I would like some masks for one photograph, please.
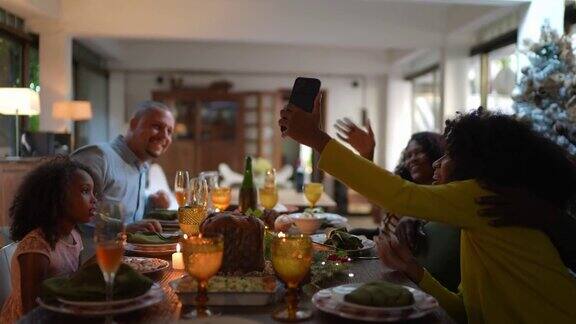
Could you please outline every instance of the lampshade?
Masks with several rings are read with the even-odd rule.
[[[39,94],[35,91],[29,88],[0,88],[0,114],[9,115],[36,115],[40,114],[40,105]]]
[[[58,101],[53,104],[52,117],[59,119],[66,119],[76,121],[84,120],[88,120],[92,118],[92,114],[91,103],[88,101]]]

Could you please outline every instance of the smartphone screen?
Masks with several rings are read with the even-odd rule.
[[[321,83],[319,79],[314,78],[310,78],[298,77],[295,81],[292,90],[289,101],[289,103],[304,110],[308,112],[312,112],[314,107],[314,101],[320,90]]]

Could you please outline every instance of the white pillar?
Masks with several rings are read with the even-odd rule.
[[[412,101],[412,87],[410,82],[403,79],[402,74],[391,73],[387,81],[386,102],[386,109],[382,121],[384,126],[386,144],[380,154],[384,159],[386,169],[393,170],[398,162],[402,151],[406,145],[412,133],[411,117]]]
[[[117,135],[125,133],[126,124],[125,117],[126,112],[125,103],[125,73],[121,71],[112,71],[109,75],[109,106],[108,104],[109,112],[109,130],[108,139],[114,139]]]
[[[442,132],[445,120],[453,117],[457,111],[464,111],[478,107],[466,107],[466,88],[468,84],[467,76],[469,48],[446,48],[443,52],[442,62],[443,82],[442,92],[443,100],[443,112],[441,130]]]
[[[40,81],[41,88],[40,95],[41,108],[40,123],[40,130],[45,131],[58,132],[62,132],[66,129],[70,130],[71,123],[67,121],[52,118],[52,104],[57,101],[62,100],[71,100],[73,88],[72,81],[72,39],[70,35],[62,32],[50,32],[41,32],[39,38],[39,49]]]

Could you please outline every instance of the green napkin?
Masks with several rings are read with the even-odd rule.
[[[176,236],[172,236],[168,238],[164,238],[153,232],[138,232],[134,233],[127,233],[127,243],[146,244],[166,244],[177,243],[180,237]]]
[[[366,283],[343,297],[345,301],[361,305],[377,307],[393,307],[408,306],[414,303],[414,299],[412,293],[404,287],[384,281]]]
[[[161,220],[166,221],[172,221],[177,219],[177,212],[176,210],[157,209],[153,210],[152,210],[146,214],[144,218],[151,219]]]
[[[94,263],[85,266],[69,278],[59,277],[51,278],[46,280],[42,283],[40,296],[43,300],[50,301],[59,298],[75,301],[105,301],[105,283],[100,269],[98,265]],[[119,300],[137,297],[147,292],[153,284],[152,280],[140,274],[127,265],[121,264],[117,272],[114,285],[113,300]]]

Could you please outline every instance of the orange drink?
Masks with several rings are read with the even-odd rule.
[[[214,207],[218,209],[219,211],[223,211],[227,209],[230,204],[231,198],[231,191],[230,187],[216,187],[212,189],[211,195],[211,199]]]
[[[307,183],[304,188],[304,192],[305,196],[310,203],[310,207],[313,208],[318,200],[319,200],[323,192],[323,184],[319,183]]]
[[[107,243],[98,243],[96,247],[96,252],[97,262],[102,272],[109,273],[115,273],[118,269],[121,263],[124,250],[123,246],[121,242],[109,242]]]
[[[207,206],[204,204],[195,204],[195,205],[180,207],[178,210],[178,221],[182,232],[190,236],[199,234],[199,227],[207,215]]]
[[[177,201],[179,207],[181,207],[185,206],[186,202],[186,193],[183,191],[175,191],[175,197]]]
[[[278,192],[276,187],[265,187],[259,189],[259,196],[261,205],[266,209],[273,209],[276,205],[278,202]]]

